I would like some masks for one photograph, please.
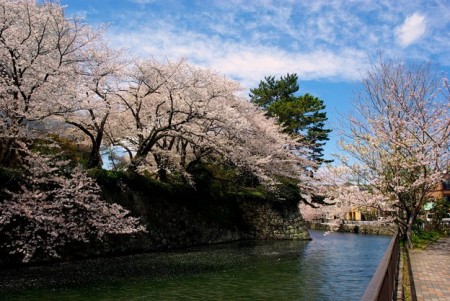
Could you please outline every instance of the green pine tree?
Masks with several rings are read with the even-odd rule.
[[[323,147],[328,139],[328,135],[332,130],[324,128],[327,119],[323,101],[309,94],[298,96],[295,95],[299,89],[297,74],[288,74],[277,81],[274,76],[269,76],[259,83],[258,87],[250,90],[250,97],[252,102],[267,111],[267,115],[273,117],[277,117],[284,128],[285,132],[294,136],[297,136],[308,144],[311,152],[310,159],[320,164],[332,161],[323,159]]]

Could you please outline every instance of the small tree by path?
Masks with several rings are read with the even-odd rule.
[[[380,204],[390,204],[395,210],[395,220],[409,247],[413,248],[411,238],[413,225],[435,186],[448,171],[449,165],[450,108],[448,84],[446,79],[442,80],[429,64],[411,65],[390,60],[380,60],[367,75],[362,83],[364,90],[356,102],[356,108],[359,115],[350,119],[348,130],[340,142],[342,149],[352,157],[353,161],[343,160],[344,164],[357,176],[367,192]]]

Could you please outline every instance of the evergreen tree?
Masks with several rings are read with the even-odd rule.
[[[250,90],[250,96],[253,103],[266,110],[268,116],[277,117],[279,121],[283,126],[286,133],[300,137],[297,139],[305,139],[309,146],[311,151],[310,158],[319,164],[332,161],[323,159],[323,147],[328,139],[328,135],[332,130],[324,128],[327,118],[323,101],[307,93],[300,96],[295,95],[299,89],[297,74],[287,74],[284,78],[282,75],[278,81],[274,76],[269,76],[259,83],[258,87]]]

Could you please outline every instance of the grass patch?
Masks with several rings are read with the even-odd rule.
[[[410,276],[412,272],[410,268],[409,260],[407,252],[408,252],[405,242],[400,242],[401,254],[403,263],[402,270],[402,295],[404,301],[410,301],[412,300],[411,285],[411,280]]]
[[[90,150],[89,147],[79,145],[70,140],[60,136],[53,134],[49,134],[47,138],[34,140],[30,148],[32,151],[40,153],[41,155],[57,157],[63,160],[70,160],[70,166],[74,167],[80,164],[86,167],[89,157]]]
[[[412,235],[412,241],[414,248],[418,248],[423,249],[425,248],[432,243],[436,241],[443,236],[442,235],[442,234],[437,231],[414,231]]]

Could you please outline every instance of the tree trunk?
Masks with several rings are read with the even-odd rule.
[[[407,241],[407,245],[409,249],[413,249],[414,247],[412,241],[412,239],[413,225],[417,217],[418,213],[419,212],[413,211],[409,217],[407,221],[406,234]]]
[[[163,182],[167,182],[167,178],[166,159],[160,155],[156,154],[153,154],[155,160],[158,168],[157,172],[157,176],[159,180]]]
[[[409,223],[408,224],[406,231],[406,237],[407,245],[408,249],[413,249],[414,245],[413,247],[412,240],[412,225],[411,227]]]
[[[167,170],[163,168],[159,168],[158,171],[158,179],[162,182],[167,182]]]
[[[137,173],[138,169],[138,168],[143,160],[145,159],[140,156],[136,155],[137,156],[134,156],[129,165],[127,170],[132,173]]]
[[[94,168],[101,167],[102,163],[102,161],[100,153],[100,148],[94,147],[93,147],[90,154],[89,159],[87,166],[87,168]]]
[[[17,150],[14,149],[14,145],[15,143],[14,139],[8,138],[0,142],[0,166],[7,167],[12,167],[16,165],[17,162],[18,164],[19,159],[18,157]]]
[[[101,154],[100,156],[100,151],[102,139],[102,135],[98,134],[96,139],[92,143],[91,152],[89,158],[88,164],[87,168],[94,168],[101,167],[102,163]]]

